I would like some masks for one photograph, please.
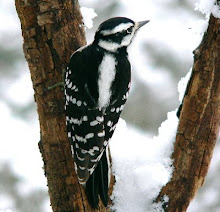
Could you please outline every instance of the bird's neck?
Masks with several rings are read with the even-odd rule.
[[[115,55],[119,55],[118,54],[127,56],[128,52],[127,54],[127,46],[120,46],[116,43],[106,42],[94,41],[93,44],[98,51],[104,51],[102,52]]]

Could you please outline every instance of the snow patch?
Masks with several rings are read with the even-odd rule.
[[[192,30],[193,35],[191,36],[197,36],[195,40],[197,40],[199,46],[200,41],[201,42],[203,35],[207,30],[208,26],[208,19],[204,19],[206,20],[198,20],[191,23],[190,29],[192,29]]]
[[[147,135],[127,128],[124,120],[120,119],[114,135],[110,143],[111,152],[113,164],[113,171],[116,181],[112,195],[113,203],[112,209],[118,212],[134,212],[134,208],[136,212],[150,211],[152,212],[163,211],[161,207],[163,203],[156,204],[152,204],[154,199],[155,199],[164,185],[168,182],[171,177],[173,169],[172,166],[172,161],[170,157],[173,151],[173,144],[175,140],[176,131],[178,123],[178,120],[176,116],[176,111],[168,112],[168,117],[166,121],[162,123],[157,136],[152,139]],[[163,200],[168,202],[168,197]]]
[[[219,2],[218,4],[216,0],[198,0],[200,1],[195,4],[195,10],[199,10],[201,12],[206,15],[207,19],[211,13],[214,17],[219,18],[220,18],[220,7]]]
[[[192,72],[192,67],[185,77],[181,78],[181,79],[178,84],[179,100],[181,104],[185,93],[186,88]]]
[[[94,10],[93,8],[81,7],[80,9],[82,14],[85,26],[89,29],[91,29],[93,26],[93,20],[91,20],[97,16],[97,15]]]

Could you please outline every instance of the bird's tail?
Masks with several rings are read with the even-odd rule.
[[[88,200],[90,204],[93,208],[97,208],[99,201],[99,195],[105,207],[108,203],[108,197],[109,175],[109,170],[108,151],[105,151],[102,156],[96,168],[93,173],[90,177],[86,184],[86,193]]]

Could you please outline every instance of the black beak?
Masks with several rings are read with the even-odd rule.
[[[137,22],[137,29],[141,28],[143,26],[149,22],[151,20],[145,20],[147,21],[143,21]]]

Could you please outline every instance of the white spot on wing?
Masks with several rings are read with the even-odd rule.
[[[108,121],[107,124],[107,126],[111,127],[113,123],[110,121]]]
[[[114,125],[114,126],[110,128],[109,132],[116,130],[115,129],[117,124]]]
[[[75,137],[77,141],[86,143],[87,140],[85,140],[87,139],[81,136],[75,135]]]
[[[95,126],[100,123],[96,120],[95,120],[91,122],[90,121],[90,126]]]
[[[74,150],[72,145],[71,144],[71,150],[73,156],[74,154]]]
[[[83,161],[86,159],[84,158],[79,157],[78,153],[77,152],[76,150],[76,155],[78,160]]]
[[[84,154],[85,154],[89,151],[83,149],[80,151]]]
[[[76,118],[71,117],[70,122],[71,123],[79,125],[82,123],[82,120],[80,120]]]
[[[102,122],[104,121],[104,117],[102,116],[103,117],[97,116],[96,119],[97,121]]]
[[[72,98],[72,103],[75,104],[76,102],[76,98]]]
[[[76,89],[76,85],[73,85],[71,88],[71,90],[75,90]]]
[[[121,105],[120,110],[121,112],[123,110],[124,106],[125,105]]]
[[[72,86],[72,82],[71,82],[66,86],[69,88],[73,87]]]
[[[67,77],[65,80],[67,86],[70,82],[70,81]]]
[[[85,167],[79,166],[78,166],[81,170],[85,170]]]
[[[105,136],[105,131],[100,132],[98,133],[98,137],[102,137]]]
[[[82,101],[78,100],[76,103],[78,107],[80,107],[82,103]]]
[[[111,108],[111,112],[114,112],[115,110],[115,108]]]
[[[70,98],[68,94],[67,93],[66,98],[67,102],[69,102]]]
[[[88,121],[88,116],[83,116],[83,121]]]
[[[92,149],[91,149],[87,152],[92,156],[96,155],[94,154],[94,150]]]
[[[94,133],[89,133],[84,137],[87,139],[93,138],[94,137]]]
[[[95,168],[95,164],[92,168],[88,169],[88,171],[90,172],[90,176],[92,174]]]
[[[99,151],[99,147],[97,146],[95,146],[94,145],[93,150],[98,151]]]

